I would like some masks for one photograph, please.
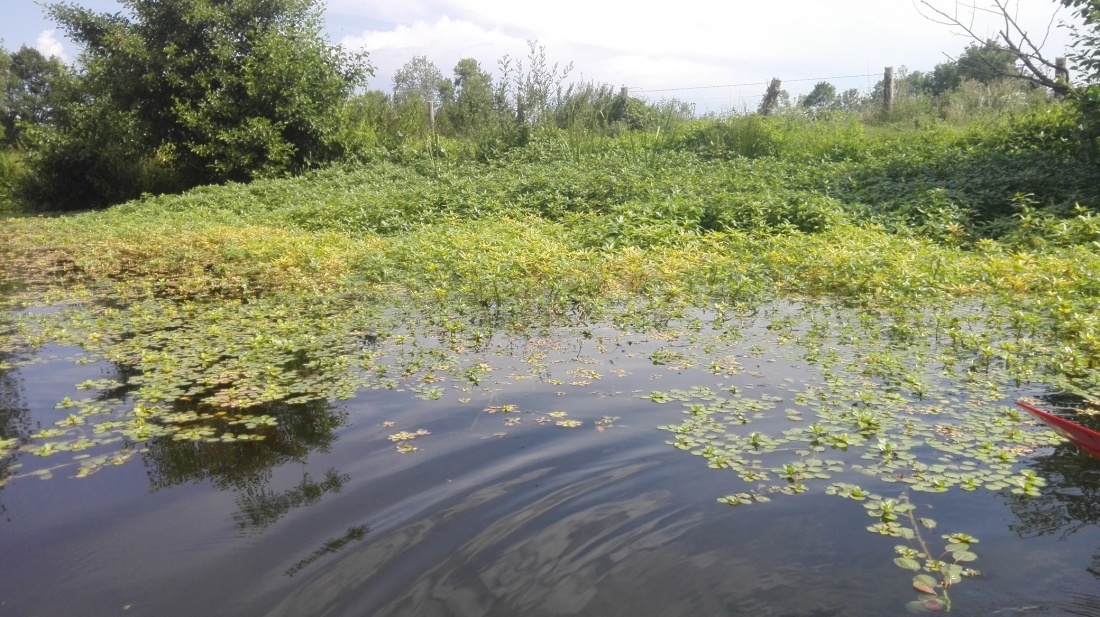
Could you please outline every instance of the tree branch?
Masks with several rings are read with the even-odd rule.
[[[1013,55],[1026,70],[1019,73],[1009,73],[998,67],[990,60],[979,55],[979,59],[991,73],[1004,78],[1018,79],[1048,88],[1060,95],[1070,95],[1074,92],[1072,86],[1049,75],[1043,68],[1054,69],[1056,64],[1042,55],[1041,48],[1046,43],[1054,18],[1053,14],[1041,44],[1036,45],[1030,36],[1020,25],[1010,9],[1010,0],[992,0],[992,7],[983,7],[975,4],[955,3],[955,11],[950,13],[935,6],[928,0],[919,0],[919,4],[931,11],[932,16],[921,11],[920,6],[915,7],[921,15],[932,22],[960,30],[965,36],[982,45],[989,43],[975,32],[974,20],[978,12],[999,16],[1005,24],[998,34],[1002,47]],[[962,13],[970,14],[970,20],[965,20]]]

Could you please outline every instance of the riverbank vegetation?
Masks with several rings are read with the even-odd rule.
[[[61,272],[84,290],[136,298],[248,301],[283,294],[353,294],[414,300],[419,305],[492,312],[501,319],[598,314],[605,308],[644,299],[675,309],[788,294],[826,296],[875,307],[934,306],[958,300],[996,301],[1029,314],[1052,337],[1049,343],[1072,351],[1074,366],[1090,374],[1100,361],[1100,327],[1090,307],[1098,301],[1100,223],[1095,214],[1100,171],[1073,139],[1073,115],[1057,103],[991,122],[904,130],[869,127],[845,118],[743,117],[688,123],[659,137],[646,133],[576,138],[565,130],[533,131],[528,144],[485,163],[449,155],[445,144],[287,179],[273,179],[197,189],[180,195],[147,197],[105,210],[61,217],[12,219],[2,229],[10,260],[38,273]],[[749,157],[736,150],[744,134],[753,135]]]

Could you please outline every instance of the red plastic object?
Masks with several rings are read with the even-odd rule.
[[[1032,414],[1049,427],[1064,436],[1087,453],[1095,458],[1100,459],[1100,432],[1094,431],[1064,418],[1049,413],[1021,401],[1016,401],[1017,405]]]

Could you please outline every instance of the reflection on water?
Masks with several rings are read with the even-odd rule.
[[[371,529],[365,525],[359,525],[348,529],[342,537],[326,541],[322,546],[307,557],[297,562],[285,571],[287,576],[293,576],[304,568],[323,556],[341,551],[348,546],[362,540]]]
[[[14,445],[21,445],[28,442],[31,430],[29,411],[22,401],[21,396],[21,386],[15,373],[7,371],[0,370],[0,441],[6,441]],[[12,475],[12,467],[16,458],[15,453],[5,456],[0,452],[0,514],[4,513],[5,509],[2,490],[4,481]],[[0,363],[4,362],[6,355],[0,351]]]
[[[614,551],[600,550],[601,540],[610,535],[616,543],[630,543],[641,530],[620,538],[615,529],[655,511],[668,496],[661,492],[645,495],[620,503],[600,504],[557,520],[504,551],[504,556],[496,559],[484,552],[498,553],[506,539],[561,505],[644,468],[635,464],[563,487],[487,525],[485,529],[443,559],[409,586],[400,602],[375,614],[483,614],[494,598],[508,597],[517,611],[525,613],[540,606],[583,603],[584,595],[575,578]],[[348,557],[299,588],[270,615],[320,614],[358,599],[383,568],[414,551],[431,551],[431,543],[440,541],[436,528],[450,523],[470,511],[475,511],[549,475],[552,470],[546,467],[471,493],[456,505],[437,512],[417,522],[388,533],[369,548]],[[479,574],[481,595],[463,579],[473,574],[465,565],[478,562],[488,567]],[[674,527],[662,532],[675,535]]]
[[[842,521],[834,510],[811,523],[792,510],[745,512],[745,517],[730,518],[731,509],[706,507],[708,502],[689,497],[698,487],[675,487],[674,477],[684,470],[669,467],[676,459],[635,453],[590,471],[564,471],[563,463],[570,453],[547,453],[546,466],[502,472],[482,480],[483,485],[455,496],[440,507],[417,511],[407,523],[371,535],[362,546],[350,549],[283,597],[267,615],[400,615],[457,616],[508,615],[676,616],[703,615],[873,615],[897,605],[895,599],[857,581],[870,579],[878,564],[840,564],[835,538],[821,531]],[[853,581],[836,577],[839,565]]]
[[[263,441],[246,443],[230,443],[184,440],[162,437],[151,440],[143,456],[152,491],[180,484],[208,480],[217,488],[253,494],[260,492],[270,479],[273,468],[290,463],[303,463],[311,452],[328,450],[336,440],[336,431],[347,423],[347,414],[322,401],[314,401],[295,405],[277,403],[262,405],[259,412],[274,417],[278,422],[274,427],[265,431]]]
[[[1036,398],[1044,402],[1042,406],[1045,411],[1065,418],[1093,430],[1100,431],[1100,401],[1064,392],[1044,393]]]
[[[6,368],[17,356],[17,348],[9,343],[8,335],[12,326],[10,322],[10,314],[3,310],[3,280],[0,276],[0,442],[7,442],[9,451],[28,443],[31,430],[31,423],[29,410],[23,400],[21,383],[17,372]],[[7,455],[4,448],[0,448],[0,515],[5,511],[2,489],[5,482],[13,473],[12,468],[18,455],[13,452]]]
[[[1067,615],[1074,615],[1082,617],[1100,617],[1100,596],[1077,593],[1069,593],[1060,607]]]
[[[1048,479],[1049,484],[1041,489],[1041,494],[1033,498],[1010,494],[1008,501],[1016,520],[1009,527],[1023,538],[1051,534],[1065,538],[1083,528],[1097,526],[1100,522],[1100,461],[1083,453],[1074,445],[1066,443],[1053,448],[1049,454],[1035,457],[1027,465],[1039,475]]]
[[[677,506],[670,490],[652,490],[608,500],[615,488],[654,467],[649,463],[634,463],[571,482],[554,483],[553,468],[537,469],[471,492],[456,503],[373,539],[368,547],[352,552],[297,588],[267,615],[339,614],[402,615],[638,615],[642,614],[685,615],[725,613],[738,591],[758,595],[790,583],[776,571],[761,571],[750,559],[726,560],[727,548],[686,552],[677,542],[700,525],[703,516],[684,506]],[[747,599],[740,608],[758,615],[775,614],[765,605]],[[475,521],[496,510],[505,514],[480,526]],[[499,502],[517,501],[521,504],[503,510]],[[557,488],[541,491],[534,488],[549,482]]]
[[[1034,458],[1027,463],[1039,476],[1048,479],[1049,483],[1038,496],[1026,498],[1018,495],[1009,495],[1008,502],[1016,519],[1009,528],[1023,538],[1053,534],[1064,540],[1079,530],[1100,525],[1100,460],[1087,455],[1071,443],[1066,442],[1051,448],[1049,453]],[[1077,421],[1090,419],[1089,414],[1077,415],[1078,410],[1091,410],[1092,406],[1080,397],[1063,394],[1048,394],[1041,397],[1045,408]],[[1089,569],[1099,576],[1100,571],[1095,566]]]
[[[327,494],[338,494],[344,485],[351,480],[348,474],[338,474],[335,469],[329,469],[324,474],[324,480],[315,482],[307,472],[303,474],[301,482],[294,487],[283,491],[268,491],[265,486],[248,487],[237,499],[241,511],[233,517],[242,529],[260,531],[274,523],[295,508],[315,505]]]

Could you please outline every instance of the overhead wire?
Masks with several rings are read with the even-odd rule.
[[[710,85],[661,88],[648,88],[637,86],[626,86],[630,90],[637,90],[648,93],[711,89],[757,86],[769,85],[770,81],[741,83],[735,84]],[[779,80],[783,83],[845,79],[862,78],[878,76],[878,74],[861,74],[859,75],[850,75],[818,77],[799,78],[784,80]]]

